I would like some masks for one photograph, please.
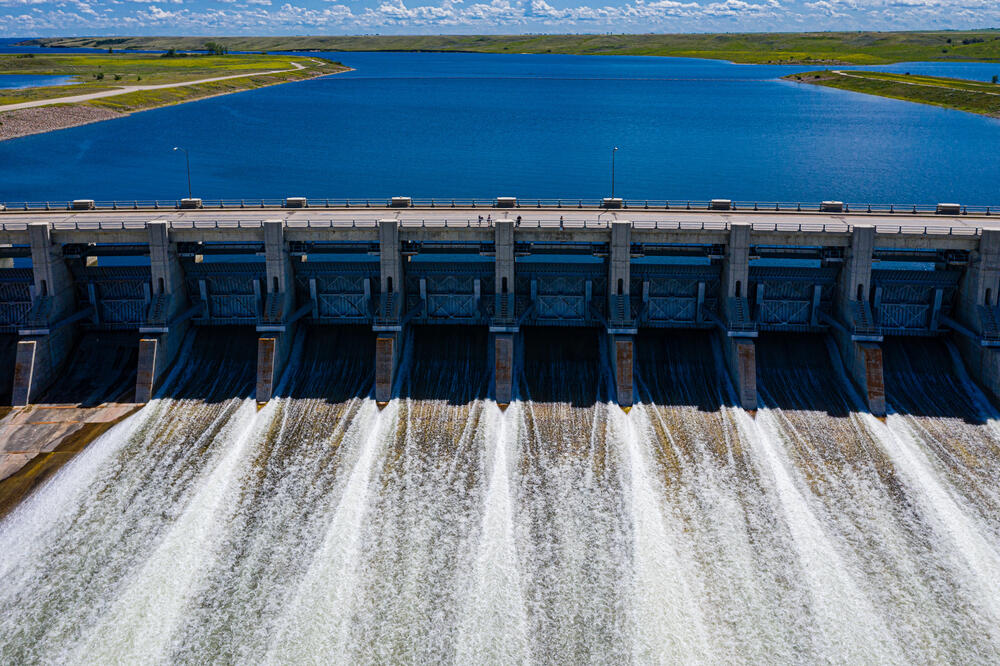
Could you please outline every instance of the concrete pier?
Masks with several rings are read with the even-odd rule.
[[[982,387],[996,399],[1000,400],[1000,341],[1000,330],[996,330],[996,325],[1000,320],[998,306],[1000,295],[1000,230],[984,229],[979,241],[979,246],[970,256],[970,260],[961,282],[960,294],[955,313],[958,321],[965,330],[955,336],[955,342],[969,371]]]
[[[638,332],[633,319],[630,293],[631,271],[631,222],[623,220],[614,220],[611,225],[608,266],[608,286],[607,303],[608,321],[607,332],[609,359],[612,366],[615,383],[615,394],[617,402],[622,408],[629,408],[634,404],[633,383],[635,337]]]
[[[284,238],[284,226],[280,220],[268,220],[263,223],[266,272],[266,295],[263,308],[258,321],[257,330],[259,335],[256,398],[259,404],[267,403],[273,395],[291,350],[294,338],[296,322],[294,308],[295,302],[294,278],[289,250]]]
[[[147,225],[149,240],[151,288],[152,298],[144,324],[139,328],[140,338],[138,367],[135,402],[144,403],[150,400],[176,358],[189,327],[190,319],[180,317],[190,306],[184,283],[184,274],[177,255],[176,243],[171,241],[167,222],[154,220]]]
[[[608,335],[609,345],[609,358],[611,362],[615,384],[615,388],[617,404],[626,409],[631,407],[634,403],[634,382],[633,378],[634,362],[634,353],[635,335]]]
[[[495,401],[503,407],[513,401],[513,383],[515,360],[516,337],[518,333],[515,290],[516,265],[514,247],[514,220],[506,219],[495,222],[494,242],[495,246],[494,277],[494,308],[490,328],[493,341],[491,350],[494,364],[493,384],[493,393]]]
[[[832,333],[835,337],[845,369],[864,399],[871,413],[877,416],[884,416],[886,412],[884,388],[882,355],[879,343],[883,338],[874,319],[869,300],[871,289],[875,228],[867,225],[858,225],[853,228],[838,282],[837,316],[843,327],[834,329]]]
[[[373,330],[376,334],[376,402],[383,404],[391,400],[396,371],[404,338],[404,321],[402,315],[405,297],[404,286],[404,268],[400,245],[398,219],[378,221],[378,236],[380,263],[380,301]]]
[[[24,326],[19,330],[20,338],[17,349],[12,401],[14,406],[23,406],[32,402],[52,381],[69,356],[75,337],[75,322],[72,316],[75,309],[74,282],[63,258],[61,246],[52,243],[50,225],[36,222],[28,224],[28,235],[30,244],[34,286],[31,310]]]
[[[723,343],[726,365],[735,386],[740,407],[754,411],[757,407],[756,362],[756,329],[751,323],[747,293],[749,286],[749,257],[751,226],[746,223],[732,223],[729,234],[725,257],[722,266],[721,293],[723,320],[725,327]]]
[[[514,352],[515,334],[509,333],[498,333],[493,335],[494,377],[494,397],[497,403],[502,406],[508,405],[513,399]]]

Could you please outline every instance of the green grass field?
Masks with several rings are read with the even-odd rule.
[[[975,31],[773,33],[599,35],[429,36],[293,37],[159,37],[59,38],[31,40],[33,44],[51,46],[142,49],[201,49],[208,39],[225,45],[232,51],[279,51],[302,50],[338,51],[445,51],[503,53],[551,53],[597,55],[637,55],[712,58],[744,63],[876,64],[920,60],[1000,61],[1000,30]]]
[[[938,77],[847,70],[842,72],[826,70],[787,76],[788,80],[919,103],[926,104],[1000,118],[1000,85],[969,80]]]
[[[20,55],[0,55],[0,74],[72,75],[80,82],[76,85],[32,88],[13,90],[0,90],[0,112],[4,105],[50,99],[114,89],[119,87],[170,84],[227,76],[285,70],[281,73],[246,77],[160,90],[140,91],[92,101],[87,103],[123,110],[135,110],[185,101],[210,95],[219,94],[344,71],[344,67],[332,61],[296,56],[253,55],[196,56],[168,58],[153,54],[35,54],[31,58]],[[292,61],[301,64],[305,69],[292,70]]]

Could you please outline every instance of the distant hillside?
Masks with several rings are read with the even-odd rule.
[[[925,60],[1000,61],[1000,30],[982,31],[793,33],[593,35],[435,36],[197,37],[140,37],[52,38],[31,40],[25,43],[56,47],[84,47],[163,50],[170,48],[189,50],[203,49],[208,41],[219,43],[234,51],[439,51],[501,53],[674,56],[722,59],[743,63],[870,64]]]

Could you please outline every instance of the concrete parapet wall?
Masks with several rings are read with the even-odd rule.
[[[724,337],[723,341],[726,364],[736,390],[739,406],[747,410],[757,410],[756,344],[754,338],[734,337]]]

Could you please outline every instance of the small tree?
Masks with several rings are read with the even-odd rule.
[[[998,75],[993,75],[992,78],[992,82],[993,84],[997,84],[998,82]]]

